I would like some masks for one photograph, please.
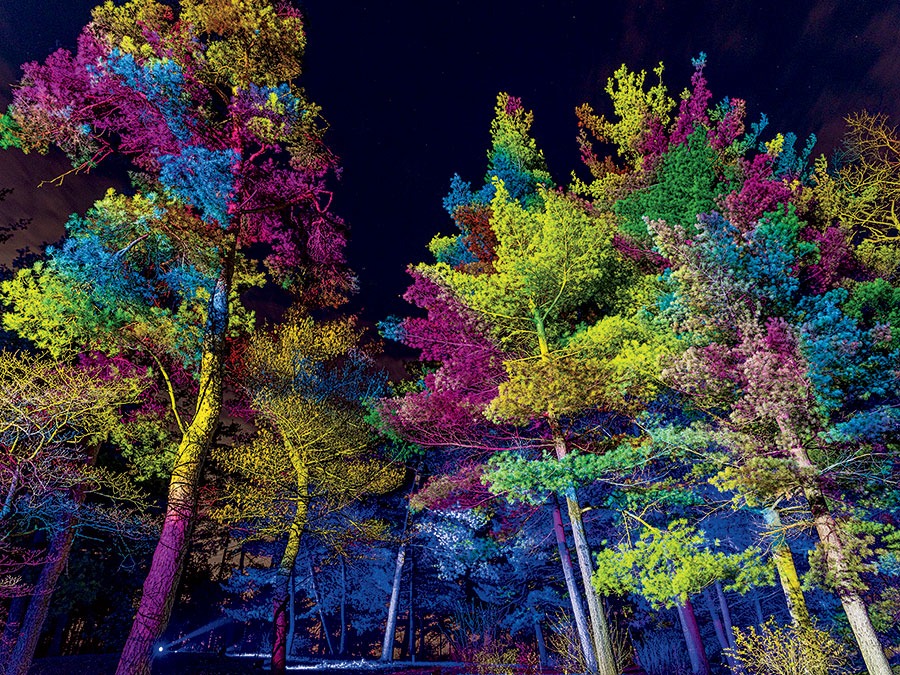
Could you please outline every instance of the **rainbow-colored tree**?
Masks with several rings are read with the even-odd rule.
[[[171,479],[164,526],[118,673],[148,673],[151,650],[168,622],[191,530],[202,466],[220,418],[228,337],[253,326],[252,312],[241,304],[239,290],[271,280],[294,294],[307,306],[338,303],[352,283],[343,261],[344,234],[341,222],[330,213],[331,194],[324,183],[336,160],[323,145],[318,110],[296,84],[305,41],[300,14],[286,3],[186,0],[175,9],[155,0],[134,0],[118,8],[110,2],[96,8],[73,53],[60,49],[42,64],[28,63],[4,122],[4,143],[42,152],[54,144],[66,151],[77,170],[87,170],[112,154],[127,158],[134,165],[136,195],[107,194],[86,216],[70,219],[64,243],[3,287],[4,299],[11,307],[4,324],[58,355],[69,348],[136,349],[152,358],[167,385],[181,438],[171,460]],[[175,369],[193,375],[192,399],[179,402]]]

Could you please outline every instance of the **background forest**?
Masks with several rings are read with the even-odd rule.
[[[304,88],[305,19],[291,3],[236,0],[133,1],[98,5],[74,46],[25,65],[0,123],[4,157],[62,152],[72,167],[45,180],[47,190],[104,170],[115,184],[91,206],[67,219],[64,238],[40,251],[22,249],[3,273],[0,372],[0,662],[8,675],[25,675],[36,657],[115,654],[88,667],[117,673],[186,672],[185,652],[282,673],[300,661],[347,660],[355,668],[442,661],[466,672],[687,673],[890,673],[900,659],[900,469],[897,456],[900,305],[900,136],[885,113],[847,110],[844,138],[833,153],[748,113],[748,101],[710,93],[705,53],[695,55],[689,81],[671,87],[662,63],[648,71],[623,66],[608,75],[603,108],[585,102],[575,110],[581,168],[562,182],[540,148],[528,102],[504,92],[494,102],[485,169],[450,179],[442,230],[408,268],[407,310],[370,326],[351,300],[366,280],[347,263],[340,160],[330,146],[327,117]],[[7,247],[29,224],[25,213],[0,228]]]

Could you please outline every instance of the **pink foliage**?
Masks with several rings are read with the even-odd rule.
[[[789,203],[792,195],[790,187],[783,181],[773,179],[772,157],[765,154],[759,154],[749,161],[741,159],[740,164],[744,175],[740,190],[729,192],[722,202],[721,207],[726,218],[744,233],[748,232],[764,213],[775,210],[778,205]]]

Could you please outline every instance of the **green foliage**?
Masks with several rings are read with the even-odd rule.
[[[489,460],[483,479],[493,493],[503,495],[509,501],[542,504],[548,493],[564,494],[574,485],[601,481],[609,476],[632,471],[646,463],[648,459],[645,453],[645,447],[639,444],[623,443],[603,454],[590,454],[573,450],[561,460],[545,454],[541,460],[528,459],[513,451],[500,452]]]
[[[773,617],[759,628],[751,626],[746,630],[734,628],[736,647],[731,653],[748,675],[838,675],[851,672],[849,653],[847,648],[826,631],[815,627],[778,626]]]
[[[704,534],[688,524],[686,520],[675,520],[664,530],[645,526],[636,542],[627,541],[613,548],[607,548],[596,554],[597,566],[592,581],[599,592],[617,594],[636,593],[647,599],[653,607],[672,607],[717,581],[728,581],[725,588],[745,592],[755,585],[768,585],[772,583],[773,571],[771,566],[763,561],[759,550],[752,547],[734,555],[712,550]],[[718,542],[712,542],[714,548]]]
[[[716,152],[708,145],[705,129],[699,129],[690,135],[686,144],[674,146],[662,159],[650,186],[635,191],[615,204],[614,212],[622,218],[621,228],[624,233],[638,240],[645,240],[648,236],[644,218],[664,221],[670,226],[681,225],[688,234],[694,233],[698,214],[708,213],[716,209],[716,200],[723,188],[718,183]]]

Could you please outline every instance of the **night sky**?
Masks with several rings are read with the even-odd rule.
[[[334,205],[351,226],[350,262],[360,279],[361,291],[354,304],[370,322],[407,309],[399,297],[406,285],[405,266],[426,258],[425,244],[438,232],[449,234],[453,226],[440,205],[454,172],[477,183],[483,175],[494,101],[499,90],[521,97],[536,116],[534,133],[556,180],[562,182],[578,169],[574,107],[585,100],[602,112],[611,111],[603,89],[607,79],[623,61],[634,69],[652,69],[661,59],[667,66],[665,81],[675,93],[688,85],[691,57],[704,50],[708,55],[707,77],[715,98],[746,98],[751,122],[764,111],[770,118],[769,132],[794,131],[803,138],[812,131],[819,136],[818,152],[830,154],[841,136],[843,116],[860,109],[886,113],[900,123],[900,5],[882,0],[806,2],[714,2],[559,0],[555,2],[470,0],[391,1],[369,4],[331,0],[300,1],[307,19],[308,45],[304,83],[311,98],[321,105],[331,126],[327,139],[342,159],[344,171]],[[12,151],[0,154],[0,184],[16,190],[0,207],[0,219],[34,217],[32,231],[10,242],[0,261],[8,261],[17,246],[58,237],[68,212],[84,210],[108,185],[122,183],[113,170],[67,180],[63,187],[35,189],[38,181],[66,170],[59,158],[39,159]],[[0,0],[0,103],[6,104],[20,62],[42,58],[56,47],[72,47],[96,0]]]

